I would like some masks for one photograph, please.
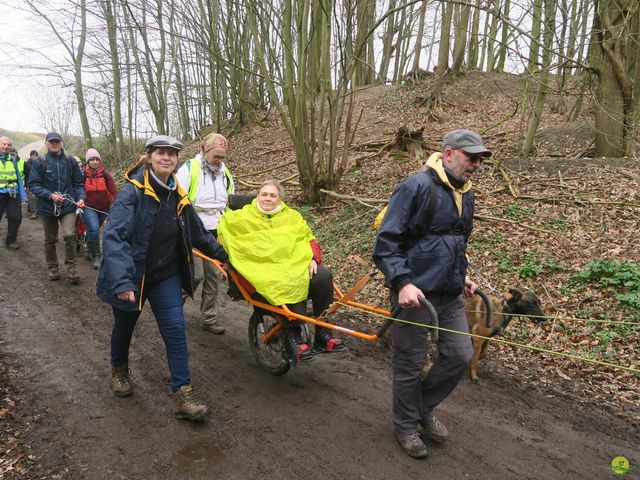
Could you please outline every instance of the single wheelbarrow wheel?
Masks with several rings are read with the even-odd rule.
[[[254,311],[249,323],[248,329],[250,349],[259,365],[274,375],[284,375],[290,368],[290,362],[283,355],[285,346],[284,341],[284,333],[282,329],[270,337],[268,343],[264,342],[265,335],[273,329],[278,323],[276,319],[268,312]]]

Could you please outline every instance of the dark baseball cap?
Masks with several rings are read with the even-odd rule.
[[[180,141],[173,137],[165,135],[159,135],[151,138],[146,142],[145,149],[148,153],[158,148],[171,148],[179,152],[183,147],[183,145]]]
[[[54,132],[51,132],[47,133],[45,141],[48,142],[52,141],[53,140],[63,141],[61,135],[58,133]]]
[[[446,133],[443,139],[442,146],[443,150],[447,148],[460,149],[467,153],[474,154],[481,154],[485,157],[490,157],[493,153],[488,149],[486,148],[481,137],[478,133],[464,129],[459,129]]]

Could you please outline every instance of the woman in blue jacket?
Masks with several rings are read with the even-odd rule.
[[[174,138],[162,135],[151,138],[146,145],[146,154],[126,175],[127,182],[118,195],[111,209],[103,241],[104,258],[99,273],[97,287],[97,297],[113,306],[114,320],[111,342],[112,389],[116,396],[127,397],[133,393],[129,377],[128,355],[132,335],[145,300],[149,300],[165,344],[176,403],[175,417],[198,421],[203,419],[208,408],[195,398],[191,385],[181,292],[193,293],[193,266],[192,245],[209,256],[225,262],[228,258],[224,250],[205,229],[189,203],[187,193],[177,184],[174,173],[178,163],[178,153],[183,145]]]

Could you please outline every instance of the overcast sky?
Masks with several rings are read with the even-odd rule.
[[[45,132],[39,120],[35,100],[40,87],[33,79],[29,77],[29,72],[24,68],[32,61],[41,61],[34,59],[30,59],[20,47],[28,45],[34,29],[41,28],[49,28],[45,25],[38,26],[36,21],[15,7],[0,1],[0,18],[2,18],[2,25],[0,29],[0,54],[2,58],[3,72],[0,76],[0,97],[2,105],[2,115],[0,115],[0,127],[12,130],[24,131]]]

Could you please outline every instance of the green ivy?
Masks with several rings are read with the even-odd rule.
[[[570,277],[570,284],[576,286],[582,286],[588,284],[592,284],[598,289],[605,291],[612,292],[617,300],[629,307],[636,309],[640,308],[640,266],[632,261],[610,260],[599,259],[590,262],[584,269]]]

